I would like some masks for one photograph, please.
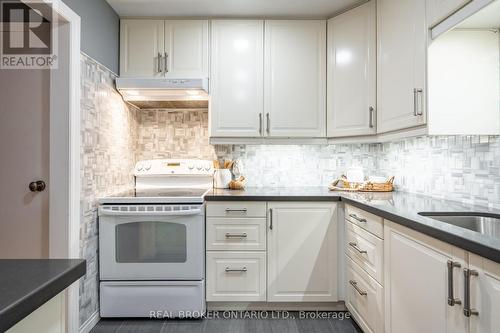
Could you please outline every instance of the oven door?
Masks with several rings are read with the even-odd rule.
[[[104,205],[99,208],[99,218],[100,274],[101,280],[200,280],[204,278],[204,205]]]

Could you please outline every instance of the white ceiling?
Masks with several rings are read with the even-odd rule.
[[[121,17],[271,17],[284,18],[288,17],[293,18],[328,18],[337,13],[341,12],[367,0],[106,0]]]

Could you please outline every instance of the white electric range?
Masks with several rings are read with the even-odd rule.
[[[213,170],[211,161],[169,159],[167,160],[151,160],[138,162],[134,171],[136,186],[134,190],[99,199],[100,312],[101,317],[150,317],[160,313],[172,317],[185,316],[190,313],[193,318],[205,313],[204,248],[205,239],[204,218],[204,196],[212,187]]]

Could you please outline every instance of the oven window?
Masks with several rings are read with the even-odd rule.
[[[187,251],[186,236],[186,226],[182,224],[165,222],[152,221],[146,222],[134,222],[117,225],[115,230],[116,234],[116,262],[121,263],[181,263],[186,262]]]

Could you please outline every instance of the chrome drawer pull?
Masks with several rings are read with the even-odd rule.
[[[366,223],[367,221],[366,219],[360,218],[355,214],[349,214],[350,217],[358,221],[359,222]]]
[[[477,271],[464,268],[464,307],[463,312],[466,317],[469,317],[473,315],[478,316],[479,312],[475,309],[471,309],[470,304],[470,277],[473,276],[478,276],[478,272]]]
[[[357,243],[353,242],[349,242],[349,245],[353,248],[358,252],[362,254],[364,253],[368,253],[367,252],[366,250],[362,250],[358,247]]]
[[[247,212],[247,209],[246,208],[240,209],[234,209],[226,208],[225,211],[228,212]]]
[[[460,268],[461,264],[460,263],[449,260],[448,262],[447,260],[448,276],[448,304],[449,306],[453,306],[456,304],[460,305],[461,304],[461,300],[457,298],[454,297],[454,288],[453,269],[456,268]]]
[[[363,296],[367,296],[367,292],[362,290],[357,286],[357,282],[352,280],[349,280],[349,282],[353,288],[357,291],[359,295]]]
[[[227,238],[247,238],[247,234],[246,233],[238,234],[234,234],[226,233],[225,236]]]
[[[231,269],[230,267],[226,267],[225,270],[225,272],[247,272],[247,269],[248,268],[244,267],[240,269]]]

